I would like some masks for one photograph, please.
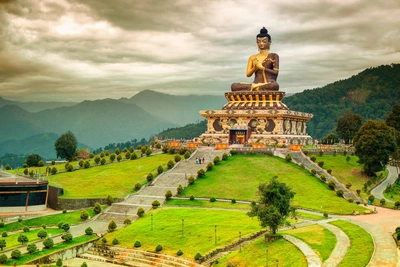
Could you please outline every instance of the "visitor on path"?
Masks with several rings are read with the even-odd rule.
[[[196,156],[196,164],[198,164],[198,158]]]
[[[204,157],[203,156],[202,161],[203,165],[205,161]]]

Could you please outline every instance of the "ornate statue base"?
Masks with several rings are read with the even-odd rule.
[[[289,110],[287,106],[281,102],[285,95],[285,92],[277,91],[238,91],[234,92],[228,92],[224,94],[228,102],[221,110],[203,110],[199,113],[208,120],[206,132],[200,136],[199,141],[205,144],[216,144],[220,143],[239,144],[248,144],[261,143],[269,145],[278,144],[312,144],[313,140],[306,132],[306,122],[314,116],[308,113],[298,112]]]

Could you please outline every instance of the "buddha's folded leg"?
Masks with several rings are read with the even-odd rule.
[[[279,89],[279,84],[276,82],[271,82],[271,83],[261,86],[260,86],[258,90],[261,91],[278,91]]]
[[[235,83],[234,82],[231,86],[231,91],[250,91],[251,89],[251,84]]]

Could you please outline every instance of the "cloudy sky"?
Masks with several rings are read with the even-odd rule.
[[[278,81],[282,91],[297,92],[322,86],[340,79],[345,79],[369,67],[400,62],[400,0],[333,0],[329,1],[317,0],[298,1],[288,0],[268,0],[254,1],[232,0],[20,0],[0,0],[0,96],[7,99],[22,101],[78,101],[111,98],[130,97],[142,90],[150,89],[171,94],[207,94],[220,95],[229,90],[232,82],[252,82],[244,73],[249,55],[257,53],[255,36],[264,25],[272,36],[271,51],[280,54],[280,71]]]

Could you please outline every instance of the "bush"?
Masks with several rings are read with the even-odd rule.
[[[211,162],[209,162],[206,167],[207,172],[208,171],[211,171],[213,167],[213,163]]]
[[[165,194],[165,196],[166,200],[170,200],[171,199],[173,195],[171,191],[172,190],[168,190]]]
[[[380,204],[383,206],[385,206],[386,202],[387,201],[383,198],[380,200]]]
[[[336,156],[337,155],[337,151],[335,150],[333,150],[333,156]]]
[[[215,197],[211,197],[210,200],[210,202],[215,202],[216,200],[216,198]]]
[[[350,183],[348,183],[344,186],[348,189],[351,189],[349,188],[353,185]]]
[[[235,204],[236,202],[235,198],[234,200],[233,198],[231,201],[232,204]]]
[[[319,152],[319,156],[322,157],[324,153],[321,149]]]
[[[356,203],[357,205],[361,204],[361,201],[357,200],[356,199]]]
[[[303,154],[307,156],[307,154],[310,152],[307,150],[303,150],[303,152],[302,150]]]
[[[199,169],[197,172],[198,179],[199,178],[204,177],[205,176],[205,172],[204,169]]]
[[[110,157],[110,162],[114,162],[114,161],[116,157],[116,155],[115,154],[111,154]]]
[[[90,227],[89,227],[85,229],[85,234],[88,235],[92,235],[93,233],[93,229]]]
[[[54,175],[57,173],[57,168],[55,167],[54,166],[51,170],[51,174]]]
[[[223,153],[222,156],[222,160],[226,160],[228,158],[228,154],[227,153]]]
[[[72,241],[73,237],[72,234],[68,233],[67,233],[63,235],[62,236],[61,238],[67,243],[71,241]]]
[[[135,249],[136,248],[141,247],[141,245],[140,241],[136,241],[134,244]]]
[[[131,153],[129,151],[125,153],[125,157],[128,161],[130,159],[131,155]]]
[[[153,174],[151,173],[149,173],[146,178],[149,183],[151,183],[153,180]]]
[[[145,213],[145,210],[141,207],[140,206],[137,212],[138,217],[143,217]]]
[[[119,244],[119,240],[118,242],[117,238],[114,238],[112,242],[113,245],[115,245]]]
[[[316,157],[315,156],[311,156],[310,159],[313,163],[314,162],[316,161]]]
[[[86,220],[89,218],[89,215],[87,211],[86,210],[82,210],[80,216],[81,220],[85,221]]]
[[[70,225],[68,223],[64,223],[62,227],[62,229],[66,232],[68,232],[70,228]]]
[[[343,197],[344,192],[342,191],[344,190],[340,189],[336,191],[336,195],[339,197]]]
[[[181,161],[181,156],[177,154],[174,156],[174,160],[177,164],[177,162]]]
[[[316,170],[317,169],[313,168],[312,167],[311,172],[313,175],[316,175]]]
[[[181,184],[179,184],[177,188],[177,194],[179,195],[183,192],[183,188]]]
[[[329,180],[328,187],[333,190],[334,190],[334,189],[336,185],[334,181],[332,179],[330,182]]]
[[[348,201],[349,203],[353,203],[354,201],[354,199],[353,198],[349,198]]]
[[[164,172],[162,171],[164,171],[162,166],[160,164],[157,169],[157,173],[160,174]]]
[[[152,203],[153,210],[154,209],[156,209],[160,206],[160,202],[158,200],[154,200]]]
[[[218,164],[220,161],[220,157],[219,156],[215,156],[213,160],[214,164]]]
[[[118,156],[117,154],[117,160],[119,163],[122,159],[122,157],[120,153]]]
[[[4,222],[1,222],[0,220],[0,228],[3,228],[5,226]]]
[[[97,201],[94,206],[94,209],[93,209],[95,213],[95,214],[99,214],[101,211],[101,206]]]
[[[81,267],[88,267],[87,263],[85,262],[84,261],[81,265]]]
[[[7,232],[3,232],[2,235],[2,237],[8,237],[8,233]]]
[[[350,156],[347,156],[346,158],[346,162],[349,162],[350,160]]]
[[[289,152],[287,155],[286,153],[285,159],[286,161],[291,162],[292,160],[292,158]]]
[[[343,153],[344,156],[348,155],[347,154],[347,150],[344,150]]]
[[[105,165],[106,161],[106,159],[105,158],[101,158],[100,163],[101,165]]]
[[[63,259],[59,258],[58,259],[56,262],[56,266],[62,266],[63,265],[62,260]]]
[[[186,151],[184,155],[184,157],[186,160],[191,157],[189,156],[191,155],[189,151]]]
[[[200,259],[202,256],[200,253],[197,253],[194,257],[194,258],[196,261]]]
[[[57,224],[57,225],[59,229],[63,229],[64,221],[63,223],[62,221]]]
[[[195,180],[194,176],[190,176],[188,179],[188,184],[190,185],[194,184]]]
[[[358,196],[360,196],[361,190],[359,189],[357,189],[356,192]]]
[[[238,153],[235,149],[231,149],[233,150],[230,150],[230,154],[233,155],[237,154]]]
[[[23,232],[29,232],[30,231],[29,227],[25,226],[23,229]]]
[[[318,166],[322,168],[324,165],[324,161],[319,161],[318,164]]]
[[[168,160],[167,167],[168,169],[172,169],[174,166],[175,165],[173,161],[171,159],[169,162]]]
[[[180,250],[178,250],[176,254],[178,256],[184,255],[182,254],[184,253]]]
[[[33,243],[29,244],[27,246],[27,251],[31,254],[32,254],[37,250],[37,246]]]
[[[28,175],[28,169],[26,167],[23,172],[25,175]]]
[[[108,242],[107,241],[106,237],[104,237],[101,239],[104,244]]]
[[[157,251],[155,252],[160,252],[163,248],[160,244],[158,245],[157,245],[155,250]]]
[[[65,214],[67,213],[67,210],[65,209],[63,209],[62,213]]]
[[[136,160],[138,156],[137,155],[135,152],[133,152],[130,157],[130,160]]]
[[[327,169],[327,171],[330,175],[332,173],[332,169],[328,168],[330,169]]]
[[[373,203],[375,199],[376,198],[372,195],[371,194],[368,198],[369,202],[370,200],[372,204]]]
[[[190,199],[191,201],[195,200],[194,196],[192,195],[191,194]]]
[[[108,231],[111,232],[115,231],[117,228],[116,222],[113,220],[111,220],[108,225]]]
[[[5,264],[7,262],[8,258],[6,254],[1,254],[0,257],[0,264]]]
[[[323,174],[322,173],[320,177],[322,181],[326,182],[326,176]]]
[[[41,230],[39,230],[37,234],[37,236],[41,239],[45,238],[46,236],[47,238],[47,232],[43,229]]]
[[[106,201],[108,206],[111,206],[114,201],[113,197],[110,196],[112,195],[108,195]]]
[[[140,183],[136,183],[135,186],[135,191],[139,191],[141,189],[142,185]]]
[[[328,213],[326,212],[325,213],[324,211],[323,216],[326,220],[328,217]]]
[[[20,258],[22,254],[21,253],[18,249],[14,249],[16,250],[13,250],[11,254],[11,258],[15,259],[19,259]]]
[[[52,238],[48,238],[43,241],[43,246],[48,249],[52,248],[54,246],[54,242]]]

